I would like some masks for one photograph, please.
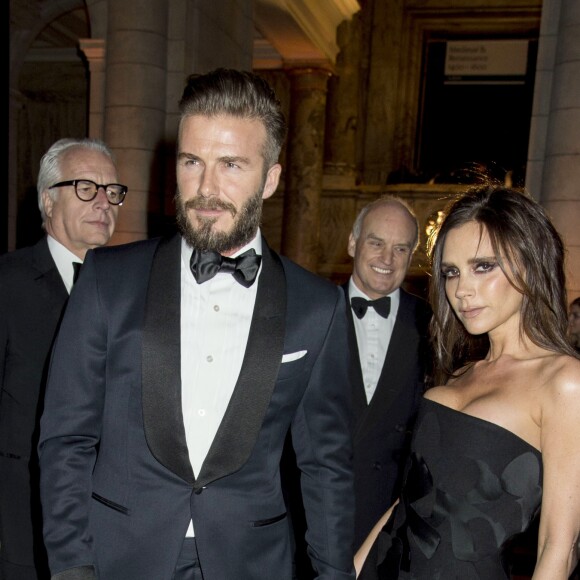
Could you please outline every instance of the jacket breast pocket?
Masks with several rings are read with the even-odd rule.
[[[310,360],[309,352],[305,350],[301,350],[299,351],[295,351],[283,355],[278,374],[278,381],[293,378],[298,376],[308,368]]]

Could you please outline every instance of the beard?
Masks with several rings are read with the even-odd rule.
[[[176,219],[179,230],[186,242],[191,246],[202,251],[214,251],[222,254],[228,252],[234,251],[250,242],[255,236],[261,221],[262,211],[262,186],[254,195],[247,200],[239,210],[232,204],[214,197],[206,198],[199,196],[184,202],[178,190],[175,197],[176,207]],[[193,225],[188,218],[188,211],[197,209],[213,210],[218,209],[229,211],[234,219],[232,227],[229,231],[216,231],[212,228],[219,218],[198,218],[199,224]]]

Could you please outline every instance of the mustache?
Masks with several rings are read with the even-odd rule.
[[[237,213],[236,207],[232,204],[214,197],[208,198],[196,197],[183,203],[184,210],[220,210],[229,211],[234,218]]]

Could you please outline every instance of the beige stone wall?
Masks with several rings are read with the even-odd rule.
[[[546,208],[563,238],[567,248],[567,287],[570,301],[580,295],[580,4],[575,0],[547,0],[542,20],[539,67],[537,71],[535,96],[528,164],[529,170],[527,185]]]

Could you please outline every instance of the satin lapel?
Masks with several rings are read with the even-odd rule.
[[[159,462],[188,483],[193,484],[194,478],[188,452],[183,421],[181,397],[180,340],[180,271],[181,237],[177,235],[160,242],[154,255],[148,287],[142,337],[142,399],[145,436],[151,453]]]
[[[349,351],[352,357],[351,374],[352,399],[354,419],[354,429],[356,429],[360,419],[367,412],[368,406],[364,389],[364,384],[357,341],[352,309],[350,306],[350,299],[348,289],[348,282],[342,286],[345,295],[347,306],[346,310],[347,314],[349,335],[348,338]]]
[[[374,422],[383,420],[384,413],[389,409],[404,387],[409,373],[409,366],[417,364],[416,355],[409,356],[409,353],[414,353],[417,349],[417,339],[416,323],[413,317],[413,311],[410,305],[410,298],[401,288],[400,303],[388,350],[375,393],[368,408],[368,412],[359,430],[355,434],[357,438],[363,436],[366,431]]]
[[[262,268],[258,282],[258,288],[248,341],[239,377],[224,417],[195,483],[195,488],[199,489],[209,483],[238,470],[247,460],[256,441],[275,386],[284,349],[286,306],[286,281],[283,266],[278,256],[271,252],[263,239]]]

